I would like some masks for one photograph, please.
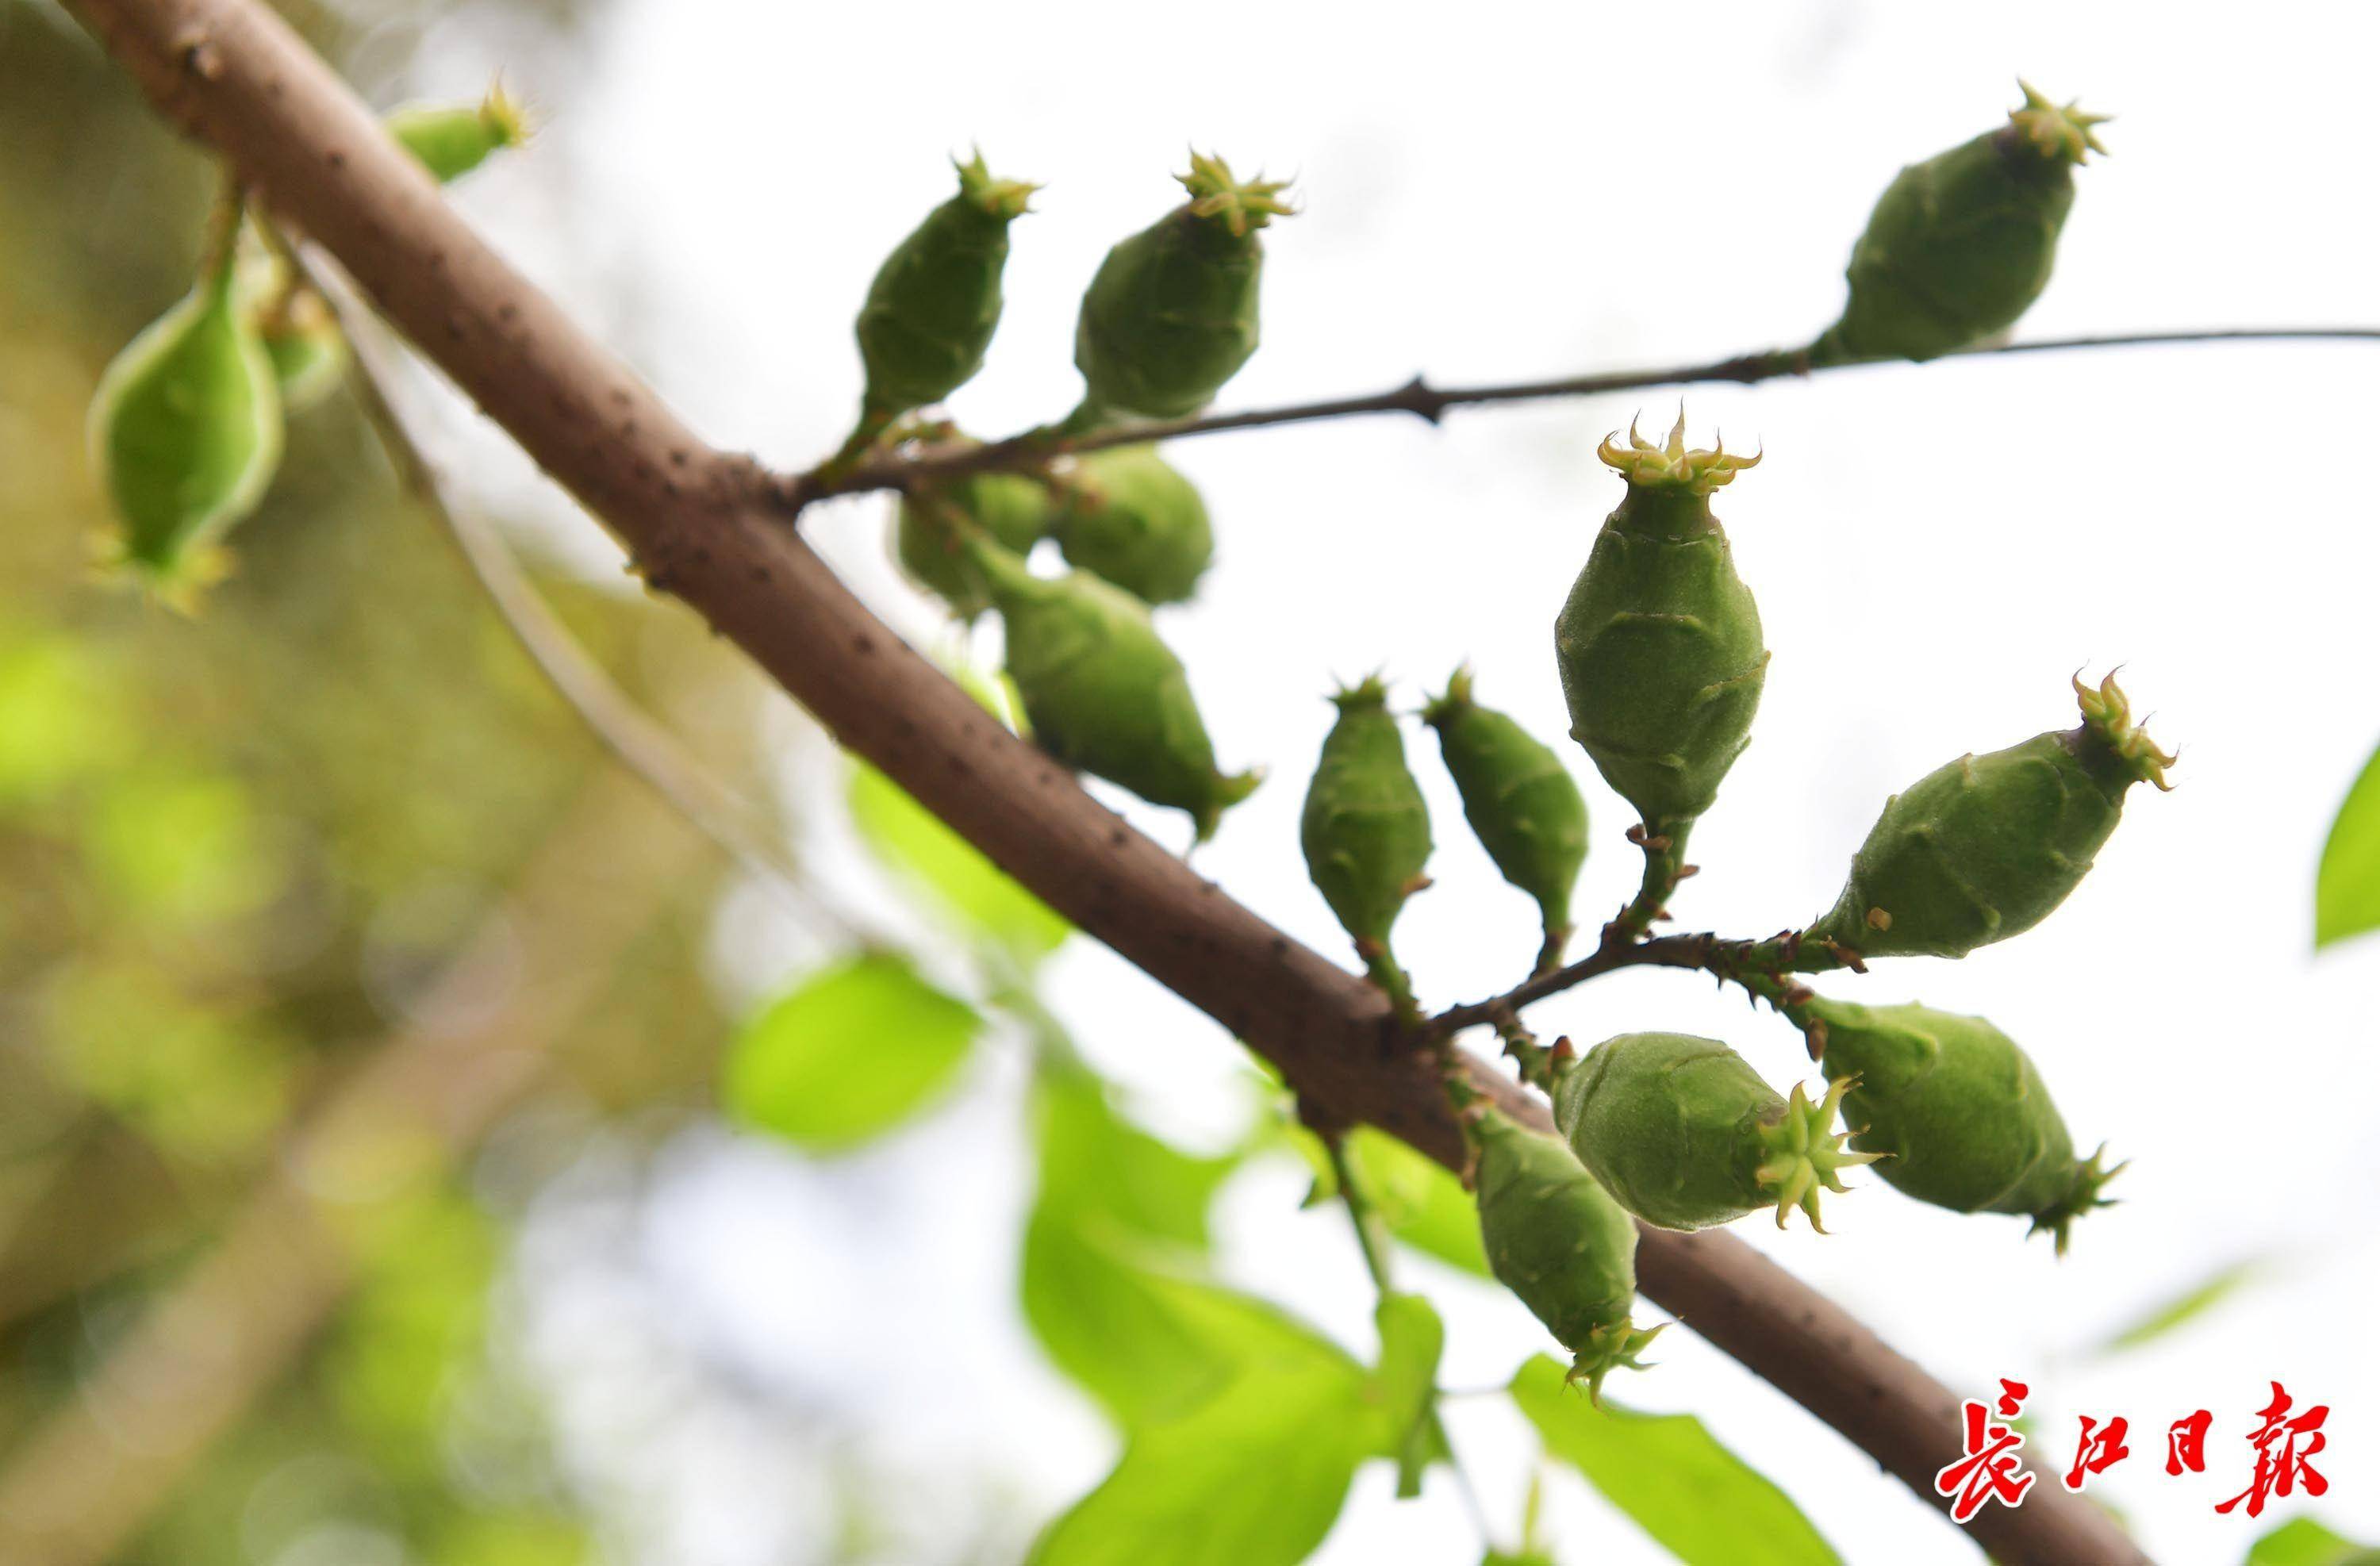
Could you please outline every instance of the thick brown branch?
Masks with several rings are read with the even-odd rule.
[[[843,743],[878,766],[1054,907],[1273,1060],[1297,1091],[1340,1116],[1374,1123],[1448,1163],[1463,1152],[1431,1063],[1391,1031],[1379,992],[1270,926],[1085,795],[1065,771],[1021,742],[872,616],[783,523],[782,500],[745,460],[713,452],[449,211],[426,176],[382,136],[369,113],[276,18],[250,0],[77,0],[77,11],[166,113],[237,161],[245,181],[339,259],[382,310],[623,540],[650,579],[692,603],[816,714]],[[1639,1259],[1647,1294],[1845,1434],[1931,1502],[1931,1475],[1958,1454],[1955,1397],[1832,1304],[1729,1235],[1646,1232]],[[2000,1560],[2127,1566],[2146,1559],[2090,1504],[2038,1487],[2021,1511],[1987,1510],[1968,1531]],[[1480,1065],[1480,1081],[1542,1127],[1544,1106]]]
[[[782,481],[777,494],[793,510],[826,495],[895,488],[990,469],[1028,467],[1058,456],[1151,441],[1366,415],[1411,414],[1436,425],[1450,409],[1717,382],[1752,384],[1779,377],[1899,364],[1899,360],[1865,360],[1813,367],[1799,352],[1778,350],[1736,356],[1702,364],[1615,370],[1541,381],[1439,388],[1419,377],[1380,393],[1229,413],[1133,423],[1065,437],[1036,431],[978,445],[950,444],[876,455],[827,480],[810,473]],[[1944,358],[1968,358],[2144,346],[2242,342],[2380,340],[2380,326],[2216,329],[2086,335],[1976,346],[1956,350]]]

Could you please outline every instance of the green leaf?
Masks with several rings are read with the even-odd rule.
[[[1418,1294],[1384,1294],[1375,1313],[1381,1347],[1370,1390],[1378,1424],[1378,1449],[1399,1464],[1398,1496],[1407,1499],[1420,1493],[1423,1471],[1445,1451],[1436,1415],[1436,1376],[1445,1340],[1443,1322],[1428,1301]]]
[[[1222,1392],[1184,1416],[1136,1432],[1110,1478],[1047,1529],[1029,1559],[1037,1566],[1293,1566],[1318,1547],[1335,1522],[1356,1468],[1366,1453],[1364,1397],[1369,1378],[1349,1360],[1332,1351],[1242,1376]]]
[[[1515,1402],[1537,1428],[1549,1454],[1574,1466],[1603,1496],[1687,1566],[1841,1566],[1840,1558],[1782,1491],[1724,1448],[1693,1415],[1652,1415],[1594,1403],[1565,1385],[1565,1367],[1541,1355],[1524,1364],[1510,1389]]]
[[[2321,857],[2315,892],[2315,945],[2317,949],[2380,927],[2380,750],[2374,750],[2337,813]]]
[[[1342,1144],[1349,1162],[1376,1216],[1398,1242],[1475,1276],[1492,1278],[1480,1232],[1475,1200],[1453,1173],[1387,1133],[1360,1125],[1347,1134]],[[1313,1171],[1317,1184],[1309,1206],[1337,1196],[1330,1159],[1318,1137],[1289,1119],[1284,1122],[1289,1141]]]
[[[2252,1545],[2243,1566],[2350,1566],[2355,1558],[2371,1553],[2309,1517],[2298,1517],[2264,1535]]]
[[[2170,1296],[2106,1340],[2100,1353],[2115,1353],[2136,1347],[2171,1332],[2226,1301],[2256,1276],[2261,1265],[2251,1259],[2222,1265],[2195,1284]]]
[[[731,1043],[723,1072],[722,1093],[730,1115],[747,1126],[773,1133],[813,1153],[844,1151],[883,1133],[915,1114],[953,1082],[983,1023],[972,1007],[928,985],[902,956],[877,952],[812,976],[759,1012]]]
[[[1028,964],[1056,948],[1070,931],[1068,923],[1022,887],[880,771],[854,761],[847,799],[856,826],[878,856],[928,892],[971,930],[996,942]]]

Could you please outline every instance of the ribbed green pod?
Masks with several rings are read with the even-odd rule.
[[[912,578],[944,600],[956,619],[972,620],[992,605],[990,589],[965,548],[962,535],[966,523],[985,530],[1001,547],[1027,556],[1050,528],[1053,508],[1048,490],[1039,480],[1020,474],[995,471],[964,476],[925,495],[904,495],[897,508],[893,534],[895,560]]]
[[[1471,672],[1464,667],[1451,677],[1445,693],[1424,709],[1422,719],[1437,732],[1442,758],[1463,800],[1466,819],[1505,880],[1537,902],[1545,938],[1537,964],[1540,972],[1557,964],[1572,929],[1571,899],[1587,851],[1587,810],[1580,790],[1556,754],[1507,715],[1475,701]]]
[[[2084,722],[2076,730],[2045,733],[2010,748],[1949,762],[1891,798],[1854,856],[1849,879],[1834,907],[1805,932],[1808,938],[1871,956],[1956,956],[2032,929],[2077,887],[2119,821],[2123,795],[2134,783],[2147,781],[2164,789],[2163,771],[2173,762],[2132,723],[2127,700],[2110,674],[2095,691],[2074,680]]]
[[[1769,661],[1754,597],[1736,572],[1726,535],[1709,509],[1709,493],[1757,461],[1712,450],[1686,450],[1682,411],[1664,447],[1651,446],[1631,430],[1628,448],[1608,438],[1599,455],[1627,480],[1627,494],[1604,524],[1555,624],[1556,650],[1572,731],[1608,783],[1637,809],[1649,833],[1677,836],[1711,806],[1722,779],[1747,743]]]
[[[1989,1021],[1911,1004],[1871,1007],[1818,997],[1806,1002],[1800,1014],[1822,1050],[1820,1065],[1831,1082],[1850,1085],[1843,1113],[1856,1127],[1852,1146],[1882,1158],[1876,1171],[1889,1185],[1916,1199],[1960,1212],[1985,1211],[2030,1216],[2035,1232],[2049,1232],[2062,1255],[2072,1220],[2106,1203],[2099,1191],[2119,1170],[2101,1167],[2104,1149],[2078,1159],[2070,1134],[2032,1060]]]
[[[283,417],[274,370],[249,314],[237,304],[227,225],[220,248],[192,292],[132,340],[107,367],[93,395],[88,427],[91,458],[120,523],[119,559],[168,594],[193,588],[215,572],[210,540],[254,510],[271,482],[283,448]]]
[[[1009,225],[1026,211],[1035,185],[993,177],[979,153],[958,167],[960,192],[939,206],[892,251],[874,276],[855,328],[867,373],[862,426],[876,425],[910,409],[942,401],[979,370],[1002,310],[1002,274],[1010,249]]]
[[[1723,1223],[1771,1206],[1780,1228],[1797,1205],[1821,1232],[1819,1191],[1844,1191],[1838,1171],[1870,1161],[1874,1155],[1844,1151],[1840,1135],[1830,1130],[1844,1089],[1840,1084],[1814,1105],[1797,1083],[1790,1101],[1779,1096],[1724,1042],[1688,1035],[1655,1032],[1621,1035],[1595,1047],[1560,1079],[1556,1095],[1556,1120],[1577,1157],[1632,1213],[1661,1228],[1693,1230]]]
[[[2021,81],[2025,102],[2007,125],[1925,162],[1904,167],[1881,196],[1846,268],[1849,294],[1843,315],[1808,350],[1813,365],[1885,357],[1927,360],[2011,326],[2047,286],[2058,241],[2074,197],[2073,167],[2101,147],[2092,128],[2107,118],[2052,104]]]
[[[1637,1329],[1630,1317],[1636,1290],[1634,1262],[1638,1235],[1633,1221],[1560,1142],[1524,1128],[1500,1111],[1483,1106],[1468,1124],[1476,1153],[1475,1177],[1484,1246],[1493,1272],[1573,1355],[1570,1379],[1585,1379],[1597,1399],[1605,1378],[1614,1366],[1643,1367],[1637,1356],[1662,1329]]]
[[[1085,418],[1122,415],[1158,419],[1185,416],[1205,406],[1257,349],[1258,339],[1258,299],[1263,255],[1258,232],[1274,217],[1294,210],[1280,198],[1288,182],[1237,181],[1221,159],[1193,153],[1191,173],[1179,176],[1191,199],[1151,226],[1112,247],[1084,296],[1078,322],[1075,359],[1086,381]]]
[[[1073,572],[1053,580],[1034,577],[1016,555],[978,534],[966,546],[1003,619],[1007,672],[1021,696],[1035,741],[1059,761],[1115,783],[1150,803],[1183,809],[1192,817],[1199,842],[1210,837],[1223,810],[1249,795],[1260,781],[1257,773],[1221,774],[1182,663],[1155,633],[1145,604],[1088,573]]]
[[[1387,710],[1387,686],[1375,676],[1340,692],[1332,698],[1340,715],[1326,738],[1301,813],[1301,842],[1310,878],[1352,939],[1374,977],[1404,1009],[1411,1009],[1409,988],[1390,950],[1390,931],[1406,899],[1427,883],[1423,871],[1433,845],[1426,803],[1407,764],[1398,719]]]
[[[1196,488],[1150,445],[1129,445],[1095,452],[1080,459],[1066,484],[1051,527],[1067,561],[1122,588],[1153,605],[1189,600],[1213,557],[1214,539],[1207,508]]]
[[[386,130],[442,183],[450,182],[472,171],[496,152],[522,143],[528,136],[527,117],[518,103],[510,97],[499,81],[479,104],[412,104],[392,112],[383,122]]]

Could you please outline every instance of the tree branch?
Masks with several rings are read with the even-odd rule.
[[[1717,382],[1753,384],[1776,378],[1901,365],[1900,360],[1863,360],[1812,366],[1800,351],[1771,350],[1693,365],[1616,370],[1540,381],[1439,389],[1420,376],[1385,392],[1267,408],[1119,425],[1067,437],[1038,431],[981,444],[944,443],[876,455],[829,479],[813,472],[780,480],[776,490],[781,504],[796,512],[813,500],[842,493],[897,488],[987,470],[1032,467],[1058,455],[1077,455],[1124,444],[1358,416],[1402,413],[1437,424],[1450,409]],[[1972,346],[1944,354],[1943,358],[1974,358],[2128,347],[2242,342],[2380,340],[2380,326],[2216,329],[2088,335]]]
[[[782,498],[747,459],[714,452],[449,210],[427,175],[387,140],[368,111],[280,19],[251,0],[74,0],[76,12],[169,116],[235,160],[246,183],[335,256],[385,314],[622,540],[650,582],[680,595],[753,657],[847,747],[876,765],[1058,911],[1224,1026],[1279,1067],[1293,1089],[1339,1116],[1373,1123],[1449,1165],[1463,1154],[1430,1053],[1395,1034],[1380,992],[1269,925],[1086,795],[1062,768],[1012,734],[867,611],[783,520]],[[1932,1475],[1958,1456],[1957,1398],[1838,1307],[1730,1235],[1646,1231],[1638,1259],[1645,1293],[1853,1440],[1930,1503]],[[2134,1566],[2147,1559],[2091,1503],[2038,1486],[2021,1510],[1986,1510],[1967,1531],[1999,1560],[2036,1566]],[[1540,1128],[1546,1110],[1498,1071],[1472,1062],[1480,1086]]]

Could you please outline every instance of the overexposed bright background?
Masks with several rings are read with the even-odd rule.
[[[623,0],[567,61],[515,60],[504,30],[466,9],[429,40],[414,91],[465,96],[503,63],[547,122],[534,148],[459,192],[462,205],[717,440],[793,467],[840,438],[858,392],[848,319],[882,252],[949,189],[948,155],[979,142],[997,171],[1049,184],[1015,237],[1002,337],[955,414],[990,435],[1071,407],[1074,304],[1107,245],[1160,213],[1190,145],[1296,180],[1305,212],[1269,232],[1264,349],[1224,395],[1233,407],[1378,388],[1420,370],[1453,382],[1686,360],[1806,340],[1831,318],[1848,246],[1894,169],[1989,127],[2014,100],[2014,75],[2115,114],[2027,334],[2377,320],[2369,73],[2380,16],[2350,6],[1709,5],[783,6],[747,0]],[[2104,1138],[2134,1163],[2061,1264],[2011,1220],[1952,1218],[1874,1184],[1833,1205],[1834,1235],[1741,1230],[1958,1387],[2030,1380],[2053,1485],[2080,1414],[2128,1415],[2136,1456],[2097,1484],[2161,1561],[2235,1562],[2258,1526],[2210,1509],[2247,1482],[2247,1432],[2271,1378],[2332,1409],[2323,1514],[2346,1532],[2380,1535],[2372,1225],[2374,947],[2310,955],[2312,877],[2328,816],[2380,732],[2369,617],[2380,531],[2358,456],[2373,430],[2369,346],[2204,347],[1879,369],[1687,397],[1693,429],[1768,455],[1718,501],[1775,654],[1756,738],[1697,835],[1682,923],[1760,935],[1822,910],[1883,796],[1949,758],[2072,722],[2069,674],[2113,666],[2182,760],[2171,796],[2139,792],[2094,877],[2043,930],[1954,965],[1897,962],[1830,991],[1987,1013],[2034,1051],[2083,1146]],[[917,1485],[920,1537],[975,1525],[935,1506],[938,1474],[991,1471],[1026,1510],[1052,1511],[1106,1471],[1112,1444],[1088,1405],[1041,1364],[1009,1303],[1024,1168],[1014,1053],[934,1119],[856,1161],[822,1168],[722,1134],[680,1140],[653,1178],[591,1159],[542,1198],[517,1264],[520,1325],[558,1391],[579,1469],[639,1498],[653,1560],[706,1566],[801,1560],[828,1529],[820,1454],[777,1412],[822,1405]],[[1258,911],[1330,952],[1345,944],[1297,858],[1294,818],[1334,679],[1385,665],[1410,703],[1470,658],[1483,695],[1549,737],[1563,728],[1549,622],[1618,487],[1592,446],[1639,409],[1665,427],[1677,400],[1661,395],[1452,415],[1441,431],[1393,418],[1200,439],[1173,451],[1214,507],[1221,555],[1196,606],[1165,613],[1226,763],[1272,769],[1199,864]],[[1683,1330],[1618,1396],[1697,1414],[1791,1493],[1852,1562],[1961,1560],[1964,1548],[1865,1457]],[[1153,1124],[1220,1142],[1246,1116],[1244,1060],[1225,1035],[1101,950],[1077,942],[1055,965],[1055,1005]],[[1415,756],[1439,820],[1438,886],[1408,909],[1398,944],[1427,1002],[1472,998],[1512,981],[1533,948],[1532,910],[1487,865],[1425,740]],[[1301,1177],[1288,1166],[1234,1185],[1223,1218],[1230,1270],[1366,1348],[1370,1293],[1339,1214],[1296,1210]],[[1543,1026],[1590,1040],[1650,1025],[1724,1034],[1780,1083],[1805,1066],[1791,1030],[1687,977],[1624,975],[1544,1006]],[[1404,1506],[1368,1471],[1323,1560],[1442,1561],[1475,1557],[1477,1533],[1443,1475]],[[880,610],[929,646],[952,637],[885,563],[886,504],[868,497],[814,510],[805,530]],[[1490,1386],[1546,1342],[1512,1301],[1415,1262],[1452,1321],[1447,1385]],[[2129,1356],[2091,1352],[2142,1308],[2232,1258],[2264,1260],[2261,1284],[2192,1329]],[[1531,1449],[1517,1420],[1475,1399],[1453,1404],[1454,1438],[1508,1543]],[[721,917],[720,974],[757,994],[805,954],[756,895]],[[1635,884],[1626,811],[1574,755],[1596,819],[1582,917],[1598,917]],[[1551,1534],[1566,1561],[1664,1559],[1580,1487],[1558,1485]],[[534,477],[486,430],[458,432],[472,482],[513,505]],[[2217,1414],[2206,1476],[2163,1476],[2163,1426],[2201,1405]],[[611,547],[555,501],[552,546],[616,581]],[[787,723],[788,787],[830,786],[815,744]],[[1171,842],[1180,822],[1124,805]]]

